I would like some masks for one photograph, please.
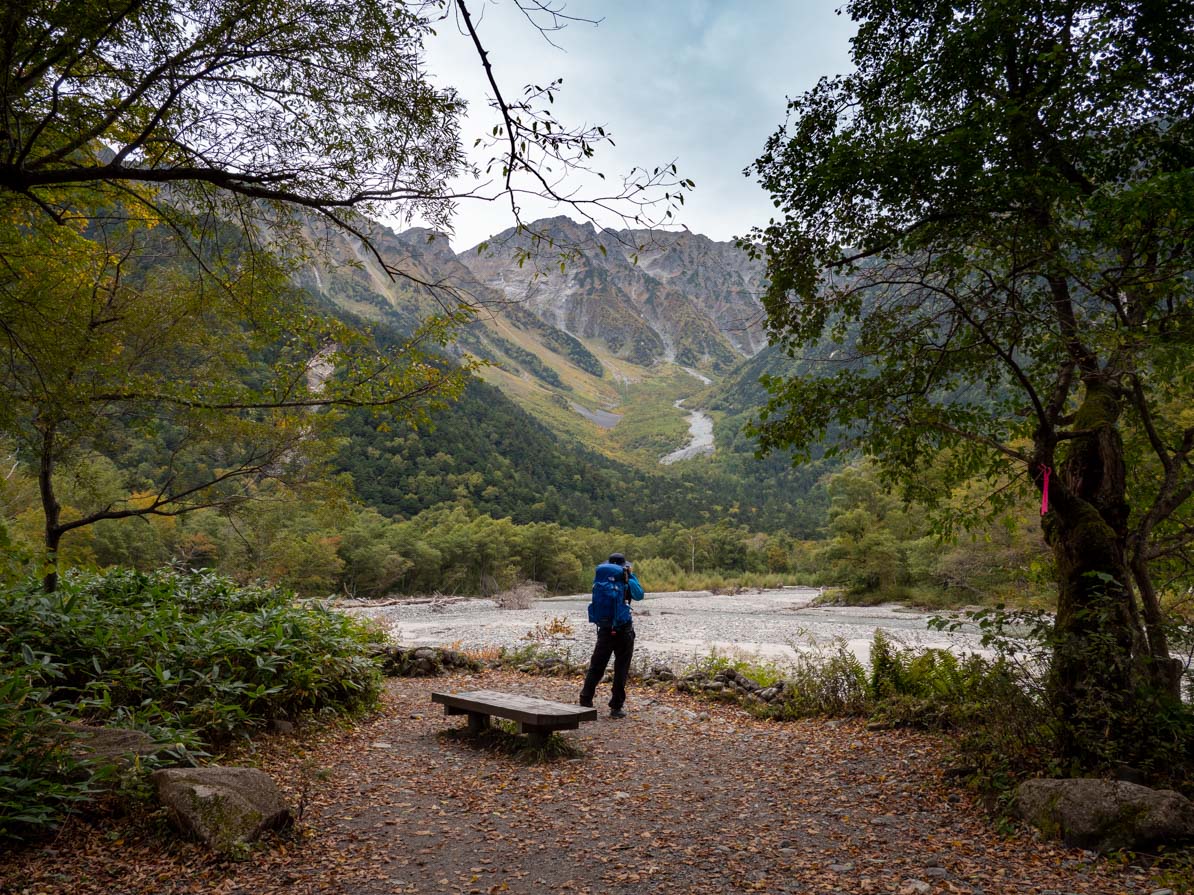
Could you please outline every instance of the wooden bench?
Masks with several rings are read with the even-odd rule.
[[[553,731],[578,729],[581,722],[597,720],[596,708],[589,708],[521,695],[488,690],[476,690],[456,693],[432,692],[432,702],[445,705],[445,715],[467,715],[469,732],[480,732],[488,728],[491,715],[517,721],[520,733],[526,733],[533,742],[543,742]]]

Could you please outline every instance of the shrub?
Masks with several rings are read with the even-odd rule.
[[[496,593],[493,598],[499,609],[519,610],[531,608],[535,601],[543,599],[546,595],[546,586],[535,582],[523,581],[512,588]]]
[[[0,682],[0,839],[20,837],[27,832],[47,826],[75,804],[90,798],[91,788],[85,774],[79,778],[80,763],[72,758],[67,748],[59,715],[46,701],[50,689],[42,685],[58,671],[51,663],[37,660],[29,650],[16,650],[7,660]]]
[[[810,654],[800,653],[787,677],[789,684],[776,714],[782,717],[806,717],[818,715],[846,717],[866,715],[871,708],[865,667],[844,642],[836,641],[831,649]]]
[[[870,690],[876,704],[874,719],[896,726],[905,725],[931,729],[950,729],[986,723],[991,716],[1009,710],[1020,717],[1039,718],[1040,713],[1016,668],[1005,658],[990,660],[974,654],[959,657],[945,650],[931,648],[916,650],[897,647],[882,631],[876,630],[872,644]]]
[[[576,634],[573,626],[565,616],[556,616],[545,622],[537,623],[522,639],[531,641],[552,643],[561,639],[570,639]]]
[[[376,664],[366,653],[379,637],[361,623],[317,605],[295,606],[290,592],[269,588],[241,588],[213,574],[143,573],[120,570],[96,575],[67,575],[57,593],[45,594],[31,586],[10,591],[0,610],[0,626],[10,631],[10,638],[38,656],[49,657],[61,672],[52,689],[51,701],[72,704],[75,714],[97,721],[117,721],[135,726],[156,725],[193,732],[211,744],[273,717],[289,717],[327,708],[350,711],[371,704],[380,688]]]
[[[783,720],[817,716],[859,716],[867,714],[870,708],[866,669],[843,641],[837,641],[828,649],[819,649],[811,653],[799,653],[791,663],[764,662],[714,653],[686,672],[678,687],[704,694],[699,681],[724,680],[733,685],[716,691],[716,698],[738,700],[747,697],[745,707],[755,715]],[[759,689],[747,688],[745,693],[741,684],[743,678],[750,679]],[[761,700],[756,698],[761,691],[769,691]]]
[[[999,605],[952,619],[933,619],[931,626],[950,631],[967,624],[978,628],[984,645],[996,652],[1000,664],[1014,679],[1016,686],[987,699],[991,717],[966,735],[963,761],[973,762],[982,786],[996,791],[1032,773],[1065,776],[1080,769],[1055,765],[1056,739],[1061,723],[1061,707],[1055,704],[1049,677],[1053,653],[1057,646],[1051,614],[1032,610],[1010,611]],[[1194,712],[1142,681],[1134,692],[1108,710],[1117,713],[1119,725],[1135,734],[1123,741],[1093,739],[1086,745],[1099,759],[1096,770],[1110,774],[1128,770],[1152,783],[1190,792],[1194,785]],[[1181,643],[1181,620],[1170,627],[1171,643]],[[1097,643],[1085,657],[1085,661],[1099,661]]]
[[[685,581],[688,576],[685,570],[673,559],[664,557],[648,557],[635,560],[634,569],[636,577],[653,591],[659,592],[683,589],[675,585]]]
[[[316,605],[295,605],[291,593],[273,588],[243,587],[211,574],[145,573],[118,570],[101,574],[67,574],[56,593],[46,594],[33,582],[0,591],[0,638],[18,647],[0,660],[0,775],[5,792],[16,793],[0,810],[33,826],[43,826],[69,802],[86,796],[86,790],[61,782],[72,769],[61,747],[61,720],[79,720],[144,729],[158,738],[194,746],[218,743],[272,719],[314,712],[352,712],[373,705],[380,690],[380,673],[370,653],[381,637],[365,624]]]
[[[1033,664],[1022,666],[1003,654],[992,660],[974,655],[959,657],[943,650],[901,648],[879,631],[875,631],[869,670],[841,640],[826,648],[800,653],[790,665],[763,665],[714,653],[692,670],[707,678],[730,669],[765,688],[776,687],[780,693],[775,699],[747,700],[746,707],[755,714],[782,720],[814,716],[869,717],[873,725],[884,727],[907,726],[952,733],[956,747],[954,756],[955,772],[987,795],[998,796],[1009,791],[1020,779],[1033,774],[1056,775],[1062,771],[1050,764],[1055,734],[1047,707],[1041,700]],[[740,688],[725,689],[718,698],[743,698]]]

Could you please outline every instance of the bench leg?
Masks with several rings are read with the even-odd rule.
[[[468,731],[471,733],[481,733],[488,729],[490,724],[490,716],[482,713],[474,712],[469,711],[468,714]]]
[[[532,729],[527,731],[527,735],[530,745],[534,747],[540,747],[545,746],[551,734],[551,730],[540,730]]]

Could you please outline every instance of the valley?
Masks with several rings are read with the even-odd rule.
[[[761,267],[732,245],[687,232],[603,231],[560,217],[533,222],[526,233],[507,231],[469,250],[453,254],[446,236],[429,231],[381,232],[375,240],[390,265],[413,272],[414,281],[390,281],[376,261],[347,245],[333,245],[327,262],[311,269],[303,285],[341,309],[399,327],[447,302],[466,302],[473,312],[456,348],[484,362],[479,376],[555,432],[620,461],[649,468],[714,455],[713,417],[702,410],[703,392],[756,355],[765,345],[757,294],[761,286]]]
[[[5,7],[0,185],[0,671],[0,893],[351,895],[602,893],[1194,893],[1194,109],[1194,4],[1160,0],[808,4],[487,2],[30,2]]]
[[[660,459],[660,464],[669,465],[676,462],[714,453],[715,449],[715,444],[712,418],[699,411],[690,411],[688,415],[690,441],[687,445],[668,454]],[[684,402],[681,398],[672,405],[679,409],[684,410]]]
[[[508,475],[527,482],[528,492],[550,493],[559,506],[587,503],[592,489],[575,478],[593,479],[602,463],[642,505],[630,512],[636,532],[645,524],[713,522],[733,511],[736,522],[758,530],[812,532],[820,524],[809,511],[823,500],[810,494],[820,477],[793,469],[786,454],[765,465],[754,460],[755,445],[739,431],[763,402],[756,380],[766,344],[758,295],[762,287],[762,267],[734,245],[689,232],[603,231],[560,217],[531,222],[523,232],[508,230],[466,251],[454,252],[447,236],[420,228],[397,233],[374,224],[370,234],[386,265],[407,274],[393,280],[380,263],[339,233],[318,234],[322,250],[298,278],[304,289],[335,310],[402,334],[430,315],[466,310],[449,353],[455,361],[478,361],[477,380],[496,390],[483,399],[440,410],[429,429],[399,440],[370,434],[362,420],[352,426],[340,468],[353,472],[362,498],[389,514],[397,503],[376,496],[379,490],[400,490],[405,514],[428,508],[449,492],[488,512],[511,512],[516,522],[542,519],[541,511],[519,501],[479,502],[480,492],[522,490]],[[420,454],[440,457],[437,469],[472,470],[466,490],[384,481],[402,463],[391,452],[408,452],[414,438]],[[492,436],[485,446],[469,433],[511,429],[520,434]],[[526,454],[529,463],[503,473],[510,457]]]

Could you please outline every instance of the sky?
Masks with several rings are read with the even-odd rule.
[[[852,22],[836,12],[840,0],[566,0],[564,13],[600,24],[576,21],[549,35],[554,46],[529,24],[511,0],[471,0],[469,5],[507,101],[529,83],[543,84],[561,76],[564,84],[552,111],[564,125],[601,124],[617,144],[601,148],[592,163],[615,182],[631,168],[676,164],[680,175],[696,181],[677,217],[678,224],[720,240],[747,234],[752,227],[766,224],[774,210],[766,193],[741,172],[760,154],[768,137],[784,122],[787,99],[812,87],[820,77],[848,72]],[[428,70],[435,84],[455,86],[471,107],[461,132],[468,147],[497,121],[487,104],[490,92],[470,38],[460,33],[454,20],[445,20],[428,41]],[[453,248],[462,251],[514,224],[508,202],[462,201],[454,218]],[[569,208],[524,202],[525,219],[561,214],[579,217]],[[597,188],[579,179],[572,185],[581,192]],[[476,152],[475,159],[482,163],[491,153]]]

